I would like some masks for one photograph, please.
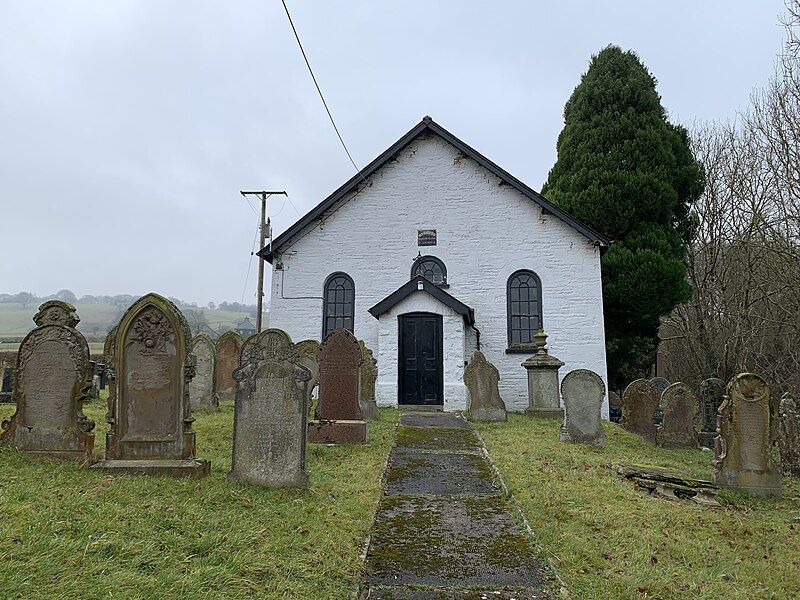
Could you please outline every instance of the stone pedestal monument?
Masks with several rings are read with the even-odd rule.
[[[362,361],[362,353],[357,340],[347,329],[337,328],[327,336],[322,343],[320,354],[319,400],[314,419],[308,425],[308,441],[314,443],[367,443],[367,425],[359,405],[360,391],[360,368]]]
[[[312,373],[300,364],[298,352],[286,332],[269,328],[257,336],[254,345],[257,351],[250,354],[250,360],[234,371],[233,376],[237,383],[234,423],[232,467],[228,479],[239,479],[266,486],[306,486],[308,481],[306,470],[307,389]]]
[[[41,305],[33,320],[38,326],[24,338],[17,355],[13,396],[16,403],[16,411],[11,418],[3,421],[0,443],[11,445],[21,451],[31,452],[54,458],[73,460],[86,464],[91,462],[94,440],[92,431],[95,424],[82,413],[83,402],[88,399],[92,386],[92,375],[88,345],[82,334],[75,329],[79,319],[72,305],[59,301],[48,301]]]
[[[557,358],[548,354],[546,347],[547,334],[540,329],[534,337],[537,350],[535,354],[524,361],[521,365],[527,369],[528,382],[529,406],[526,410],[526,414],[536,417],[558,419],[563,419],[564,414],[560,401],[558,369],[565,364]]]
[[[189,385],[191,411],[218,411],[219,403],[215,385],[216,355],[215,344],[207,334],[201,332],[192,340],[192,350],[196,358],[195,375]]]
[[[507,414],[505,405],[500,395],[498,386],[500,377],[498,369],[491,363],[487,361],[482,352],[476,350],[464,372],[463,379],[468,391],[467,412],[471,420],[480,421],[507,421]]]
[[[728,383],[724,400],[718,412],[718,435],[715,441],[714,479],[718,486],[741,490],[753,496],[779,497],[781,493],[781,483],[779,451],[777,446],[778,430],[778,404],[772,398],[767,383],[759,376],[748,372],[736,376]]]
[[[371,349],[368,348],[362,340],[358,341],[362,354],[362,363],[360,369],[360,398],[359,403],[364,419],[368,421],[375,420],[380,420],[380,414],[376,402],[375,391],[375,387],[378,374],[377,362]]]
[[[590,370],[578,369],[570,372],[564,377],[561,387],[561,393],[564,406],[565,415],[560,434],[561,441],[590,444],[600,447],[604,446],[604,429],[601,416],[601,409],[605,395],[605,386],[600,376]]]
[[[184,317],[172,302],[156,294],[148,294],[135,302],[126,312],[116,327],[109,332],[105,346],[105,361],[111,369],[108,405],[108,422],[111,428],[106,437],[106,459],[93,466],[113,473],[130,474],[165,474],[175,476],[202,477],[210,471],[209,461],[195,459],[195,437],[189,405],[189,382],[194,375],[195,363],[189,347],[191,337],[188,325]]]

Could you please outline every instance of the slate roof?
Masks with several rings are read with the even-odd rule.
[[[474,310],[419,274],[406,283],[368,310],[376,319],[406,298],[417,291],[422,291],[427,293],[462,316],[470,325],[474,325]],[[419,288],[419,282],[422,282],[422,289]]]
[[[582,234],[591,242],[603,248],[609,246],[611,241],[549,201],[541,195],[439,125],[430,116],[425,116],[420,122],[368,165],[310,211],[273,241],[272,245],[262,249],[256,254],[271,263],[274,255],[280,251],[281,247],[323,215],[325,211],[346,195],[356,189],[358,185],[392,159],[409,144],[426,132],[432,132],[458,149],[466,156],[472,159],[541,207],[543,214],[551,214]]]

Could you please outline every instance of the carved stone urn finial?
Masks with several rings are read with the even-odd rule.
[[[548,336],[541,327],[534,336],[534,342],[537,349],[536,354],[547,354],[546,341]]]

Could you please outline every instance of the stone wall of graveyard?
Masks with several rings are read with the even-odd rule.
[[[531,269],[542,279],[543,316],[550,352],[566,363],[560,376],[579,367],[597,372],[607,385],[599,251],[575,230],[553,216],[543,215],[539,207],[438,137],[419,138],[377,173],[353,202],[347,198],[285,247],[280,260],[284,270],[272,272],[270,325],[287,331],[294,340],[321,338],[323,284],[328,275],[339,270],[349,274],[356,284],[355,334],[379,355],[379,377],[387,384],[383,369],[396,368],[397,357],[379,346],[379,323],[367,310],[410,279],[412,260],[420,253],[443,259],[448,271],[449,293],[475,309],[476,326],[481,332],[481,350],[501,372],[500,393],[510,410],[523,411],[528,405],[526,372],[520,365],[526,354],[507,354],[506,286],[509,276],[518,269]],[[437,246],[418,247],[418,229],[437,229]],[[474,333],[469,328],[463,363],[474,350]],[[380,402],[397,402],[385,389]],[[454,373],[445,376],[460,382]],[[607,401],[602,412],[607,415]]]

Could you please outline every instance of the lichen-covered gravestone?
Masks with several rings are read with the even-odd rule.
[[[243,342],[241,337],[237,332],[229,331],[220,336],[216,343],[216,377],[215,384],[218,401],[230,401],[234,399],[236,388],[236,383],[232,377],[232,373],[239,365],[240,356]]]
[[[589,444],[604,447],[604,429],[601,416],[601,409],[605,395],[605,385],[600,376],[590,370],[579,369],[572,371],[565,376],[561,385],[561,396],[564,407],[565,415],[560,434],[560,439],[564,441]]]
[[[634,381],[624,390],[622,398],[622,415],[620,423],[627,430],[638,435],[649,442],[655,444],[656,440],[656,427],[653,421],[653,415],[659,403],[655,388],[646,379],[639,379]]]
[[[295,346],[299,359],[299,363],[311,372],[311,379],[309,380],[307,388],[308,392],[308,399],[307,403],[309,414],[313,407],[313,393],[319,381],[319,360],[320,344],[317,340],[307,339],[296,343]]]
[[[359,403],[364,418],[368,421],[380,419],[380,414],[377,407],[375,393],[376,380],[378,375],[377,362],[373,354],[372,350],[367,347],[363,341],[359,340],[359,345],[362,352],[362,363],[360,369],[360,398]]]
[[[657,442],[660,447],[675,449],[694,449],[698,447],[698,429],[700,425],[700,400],[693,390],[688,385],[679,382],[671,385],[663,392],[661,399],[663,414],[662,422],[657,431]]]
[[[500,377],[498,369],[491,363],[487,361],[483,353],[477,350],[473,354],[471,361],[465,369],[463,379],[468,391],[467,411],[471,420],[480,421],[503,421],[507,419],[506,407],[500,395],[498,386]]]
[[[622,409],[622,402],[620,397],[617,393],[613,391],[609,391],[608,395],[609,397],[609,420],[615,423],[619,423],[621,419]]]
[[[214,343],[206,333],[200,333],[192,340],[192,350],[196,358],[195,374],[189,385],[191,411],[218,411],[219,401],[215,388],[216,352]]]
[[[75,329],[79,319],[72,305],[59,301],[48,301],[41,305],[33,320],[38,326],[25,337],[18,350],[15,374],[14,397],[17,409],[12,417],[3,421],[0,442],[21,450],[51,457],[78,461],[85,464],[91,462],[94,440],[92,432],[95,424],[83,414],[82,407],[90,392],[92,384],[88,345],[82,334]]]
[[[714,439],[717,434],[717,412],[723,400],[725,389],[725,384],[723,380],[716,378],[708,378],[701,383],[699,393],[701,408],[702,419],[703,423],[699,438],[700,446],[707,448],[714,448]]]
[[[258,335],[252,344],[256,351],[251,353],[248,362],[240,366],[232,375],[238,384],[235,404],[232,467],[228,479],[239,479],[266,486],[306,486],[308,481],[306,470],[307,389],[312,373],[301,365],[296,348],[286,333],[276,329],[268,329]]]
[[[800,406],[795,398],[787,393],[782,396],[780,404],[780,422],[779,445],[781,461],[781,469],[784,475],[791,476],[800,476]]]
[[[662,377],[652,377],[649,381],[655,390],[659,402],[658,406],[654,412],[653,418],[655,424],[660,425],[662,421],[663,410],[661,403],[661,399],[664,392],[669,386],[670,382],[666,379]]]
[[[725,398],[718,412],[718,435],[715,441],[714,480],[720,487],[735,488],[754,496],[766,496],[779,497],[781,493],[781,477],[779,469],[779,451],[777,447],[778,429],[778,407],[766,383],[759,375],[744,373],[735,376],[727,385]]]
[[[367,443],[367,424],[364,420],[359,404],[360,392],[360,370],[362,355],[357,339],[347,329],[337,328],[326,336],[321,346],[320,354],[319,399],[315,414],[315,419],[308,425],[308,441],[314,443]]]
[[[209,462],[195,458],[195,433],[192,428],[193,418],[190,412],[188,383],[194,375],[194,356],[190,351],[191,335],[185,318],[172,302],[156,294],[148,294],[135,302],[125,313],[118,324],[107,336],[105,347],[105,361],[111,370],[109,385],[108,414],[109,431],[106,437],[105,459],[93,466],[113,473],[130,474],[165,474],[175,476],[201,477],[209,473]]]

